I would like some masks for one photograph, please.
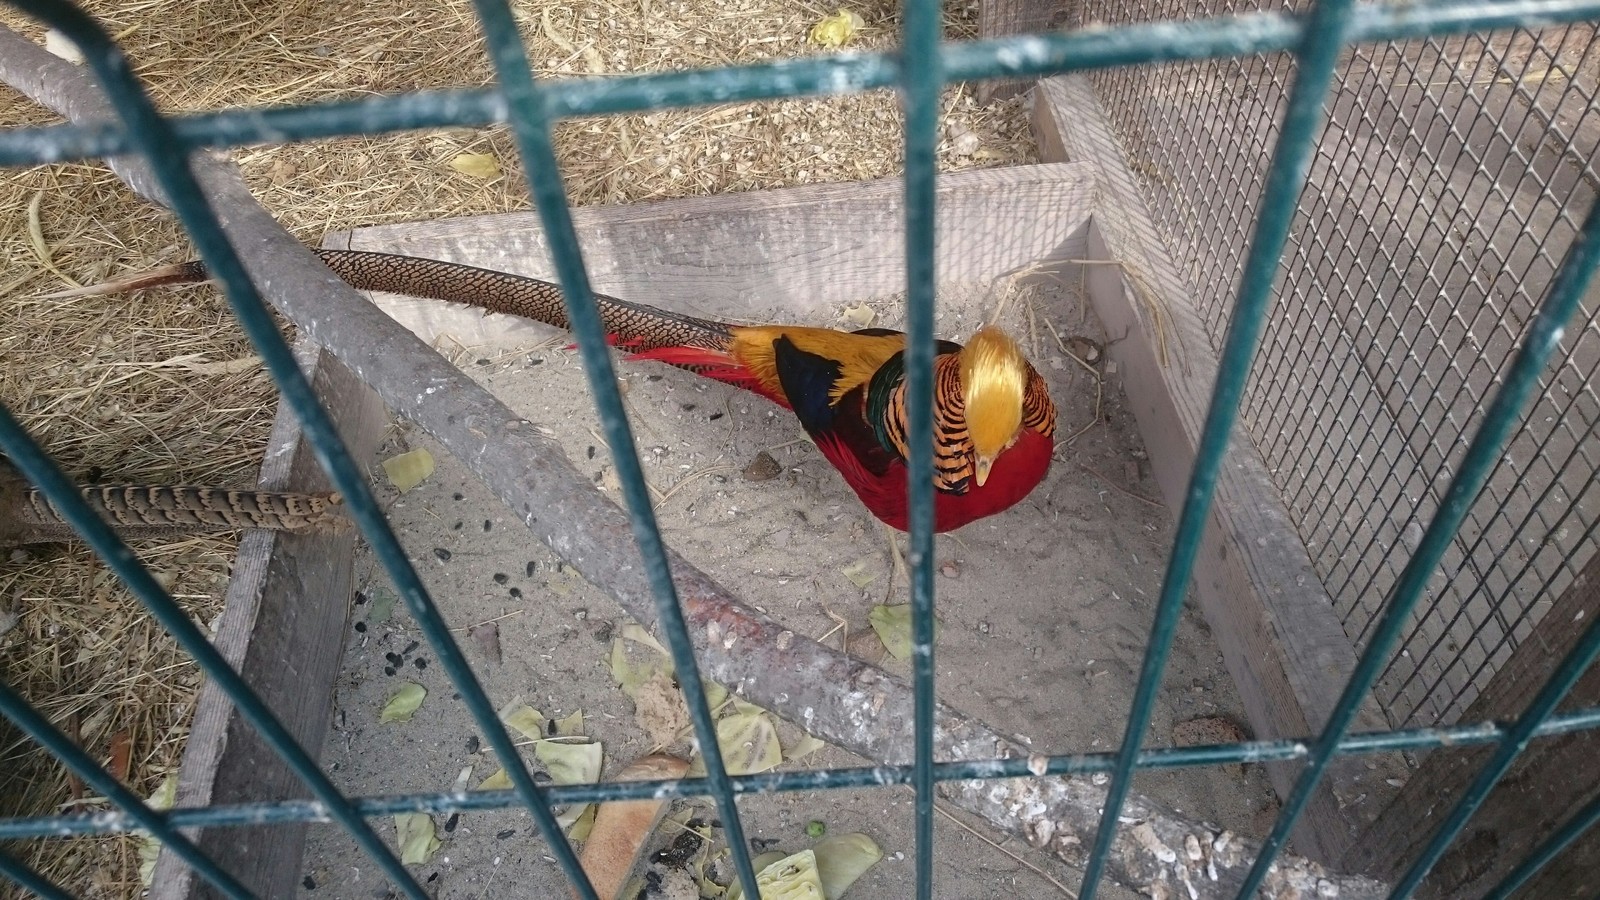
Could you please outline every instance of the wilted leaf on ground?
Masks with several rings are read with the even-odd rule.
[[[541,712],[527,705],[521,705],[516,708],[502,714],[501,719],[507,725],[513,728],[531,740],[539,740],[543,738],[546,718]]]
[[[830,900],[837,900],[865,871],[882,858],[882,850],[873,839],[863,833],[848,833],[822,839],[813,846],[819,878],[826,897]]]
[[[818,872],[817,860],[813,851],[808,849],[784,858],[767,866],[757,873],[757,883],[762,900],[827,900]]]
[[[570,840],[577,842],[584,842],[589,838],[596,820],[597,804],[590,803],[584,805],[578,816],[567,833]]]
[[[583,711],[579,709],[566,717],[555,721],[555,736],[580,736],[584,734],[584,720]]]
[[[380,714],[380,723],[399,722],[409,721],[422,703],[426,695],[426,689],[419,684],[408,682],[391,695]]]
[[[594,783],[599,780],[603,758],[601,742],[573,743],[544,740],[534,743],[535,755],[545,766],[553,782],[557,785]],[[556,817],[558,822],[564,829],[577,822],[585,815],[592,803],[570,807]]]
[[[507,790],[512,788],[513,784],[506,770],[502,768],[497,770],[478,785],[476,790]]]
[[[737,712],[716,722],[717,739],[728,772],[732,774],[750,774],[768,771],[781,763],[782,755],[775,724],[769,714],[752,706],[749,711]]]
[[[410,865],[426,863],[442,845],[436,835],[435,827],[432,817],[425,813],[407,813],[395,815],[397,839],[401,852],[401,863]]]
[[[858,328],[866,328],[871,325],[875,317],[875,311],[865,303],[844,308],[840,316],[845,322]]]
[[[781,851],[772,850],[756,855],[752,860],[752,867],[758,874],[773,863],[786,858],[789,855]],[[728,887],[727,900],[740,900],[743,896],[742,885],[736,877]]]
[[[630,622],[622,626],[620,633],[623,638],[649,647],[664,656],[671,657],[665,647],[639,623]]]
[[[826,746],[825,742],[809,734],[802,734],[801,738],[792,746],[784,751],[784,759],[792,761],[802,759],[817,752]]]
[[[877,578],[876,574],[868,571],[870,559],[864,557],[843,567],[840,571],[854,584],[859,588],[865,588]]]
[[[147,832],[140,832],[139,849],[141,883],[147,888],[151,887],[154,870],[162,845],[158,839]],[[171,809],[175,802],[178,784],[177,773],[169,773],[148,800],[150,808],[157,811],[163,811]]]
[[[382,461],[382,466],[389,481],[397,490],[403,493],[419,485],[433,473],[435,465],[434,458],[428,450],[421,448],[391,457]]]
[[[369,603],[368,622],[375,624],[381,624],[388,621],[391,617],[398,598],[394,592],[382,586],[374,586],[368,592]]]
[[[838,12],[819,21],[809,32],[809,41],[822,47],[837,48],[852,40],[864,25],[863,17],[852,11],[841,8]]]
[[[558,785],[585,784],[596,782],[601,772],[603,753],[602,743],[595,741],[577,743],[542,740],[534,744],[535,757],[544,764],[553,782]]]
[[[904,660],[912,655],[912,613],[910,604],[888,605],[880,605],[872,607],[868,617],[869,623],[889,653],[897,659]],[[934,624],[934,635],[936,640],[940,627],[937,619]]]
[[[499,177],[502,173],[501,167],[497,159],[490,154],[462,153],[451,159],[449,164],[452,169],[470,177],[487,180]]]

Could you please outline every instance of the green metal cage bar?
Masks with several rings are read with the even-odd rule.
[[[73,900],[73,898],[34,870],[4,852],[0,852],[0,873],[23,889],[44,900]]]
[[[1134,762],[1139,770],[1148,770],[1301,760],[1310,755],[1309,738],[1142,750]],[[911,784],[913,765],[769,773],[731,777],[731,787],[738,795]],[[1511,734],[1512,725],[1484,724],[1356,734],[1342,739],[1336,751],[1339,756],[1496,744]],[[326,817],[325,809],[312,799],[175,809],[165,815],[175,828],[250,826],[315,820]],[[439,814],[507,809],[520,803],[515,790],[492,790],[467,793],[449,792],[362,797],[352,801],[365,818],[412,812]],[[556,805],[663,797],[689,797],[709,794],[709,785],[704,778],[547,787],[545,796]],[[24,817],[0,821],[0,840],[139,830],[139,822],[126,814],[102,813]],[[1037,758],[936,763],[933,768],[935,781],[1035,776]],[[1114,771],[1117,759],[1114,753],[1057,755],[1044,759],[1044,774],[1081,776]],[[1600,728],[1599,707],[1551,717],[1532,730],[1534,739]]]
[[[1298,47],[1306,30],[1306,17],[1282,13],[1257,13],[1177,23],[1158,23],[945,44],[939,50],[946,82],[1049,75],[1108,67],[1281,52]],[[544,87],[548,115],[557,118],[636,112],[657,108],[854,92],[895,86],[899,78],[898,58],[884,54],[839,54],[823,57],[708,70],[561,80]],[[427,90],[388,97],[177,116],[171,122],[187,147],[216,147],[385,133],[439,127],[479,127],[507,121],[506,104],[498,89]],[[1388,41],[1527,25],[1554,25],[1600,17],[1598,0],[1530,0],[1437,2],[1362,4],[1353,9],[1348,42]],[[0,135],[0,167],[112,156],[133,151],[133,144],[119,124],[25,127]]]
[[[1354,0],[1318,0],[1308,20],[1303,44],[1295,50],[1297,72],[1267,176],[1263,199],[1218,365],[1218,372],[1195,455],[1195,461],[1178,523],[1124,737],[1086,869],[1079,900],[1094,900],[1134,771],[1134,761],[1147,730],[1176,631],[1213,498],[1259,339],[1266,321],[1276,275],[1323,116],[1323,103],[1349,27]],[[1281,845],[1267,844],[1256,863],[1263,873]],[[1248,881],[1240,896],[1254,894],[1254,887]]]
[[[473,0],[488,43],[491,59],[511,113],[512,127],[527,174],[534,203],[544,225],[550,254],[560,282],[570,327],[578,345],[591,392],[621,485],[636,543],[656,602],[659,620],[692,720],[694,731],[745,896],[760,897],[752,861],[718,741],[715,726],[660,535],[630,425],[623,408],[604,327],[595,303],[559,172],[542,88],[536,82],[506,0]],[[557,830],[553,839],[564,840]]]
[[[1351,6],[1348,0],[1327,0],[1308,17],[1266,14],[939,46],[937,0],[915,0],[907,6],[905,55],[846,56],[726,70],[535,85],[503,0],[477,0],[502,84],[501,91],[444,92],[253,114],[236,111],[167,122],[154,114],[114,48],[70,5],[49,0],[17,0],[16,4],[63,29],[81,45],[127,121],[127,128],[56,126],[0,134],[0,164],[14,165],[138,150],[151,161],[206,262],[223,282],[238,315],[352,510],[517,786],[495,798],[502,807],[519,800],[534,814],[570,880],[588,888],[548,807],[554,798],[615,799],[653,790],[714,794],[734,837],[736,792],[910,781],[917,789],[917,895],[931,896],[931,799],[937,779],[1025,775],[1022,762],[935,764],[932,743],[931,413],[933,145],[939,87],[947,80],[1045,74],[1099,66],[1300,49],[1304,84],[1290,110],[1310,124],[1287,125],[1273,172],[1292,186],[1303,173],[1324,91],[1308,80],[1319,54],[1336,55],[1342,43],[1594,18],[1600,2],[1449,3]],[[501,121],[510,113],[542,213],[607,437],[630,441],[549,144],[549,124],[560,116],[874,88],[901,85],[907,102],[908,379],[912,388],[911,502],[917,741],[913,766],[729,779],[718,758],[703,781],[538,790],[383,520],[219,231],[178,148]],[[1241,897],[1252,893],[1331,755],[1400,745],[1435,746],[1455,740],[1498,740],[1500,750],[1429,850],[1441,852],[1529,738],[1561,726],[1592,727],[1594,718],[1550,717],[1555,705],[1600,648],[1600,628],[1593,628],[1522,718],[1510,729],[1431,729],[1351,739],[1344,736],[1355,704],[1344,702],[1309,752],[1309,763]],[[1170,636],[1161,632],[1169,594],[1181,598],[1193,547],[1239,397],[1227,385],[1247,372],[1254,338],[1249,313],[1266,302],[1287,222],[1274,222],[1271,202],[1264,212],[1221,366],[1218,385],[1141,679],[1141,700],[1158,686]],[[1530,338],[1477,437],[1449,496],[1470,500],[1487,471],[1594,268],[1600,228],[1593,211],[1578,244],[1563,266]],[[1134,769],[1306,756],[1296,741],[1138,752],[1150,704],[1136,702],[1122,748],[1116,755],[1052,757],[1048,772],[1112,771],[1114,788],[1086,873],[1084,897],[1093,896],[1128,780]],[[319,797],[319,802],[254,806],[258,823],[335,816],[381,865],[394,858],[364,823],[375,800],[343,798],[226,664],[185,643],[210,677],[235,681],[228,693]],[[0,445],[182,642],[183,628],[161,616],[177,607],[87,508],[14,420],[0,408]],[[1399,588],[1378,633],[1346,690],[1346,700],[1362,697],[1410,606],[1458,519],[1447,505],[1431,525]],[[636,455],[628,472],[619,467],[642,552],[651,571],[669,645],[678,665],[695,666],[638,470]],[[1578,816],[1505,882],[1527,877],[1600,815],[1600,805]],[[156,814],[167,830],[241,807]],[[703,746],[710,717],[702,696],[689,698]],[[754,887],[743,840],[735,840],[735,858],[747,892]],[[33,875],[2,859],[0,872],[23,884]],[[412,897],[421,891],[407,873],[386,871]],[[1433,860],[1426,852],[1413,868],[1419,880]],[[28,711],[6,707],[7,718],[26,718]]]

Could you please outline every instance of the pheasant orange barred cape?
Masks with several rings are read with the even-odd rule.
[[[874,515],[897,530],[908,528],[906,459],[908,453],[903,333],[882,328],[849,332],[802,326],[741,326],[683,315],[602,295],[595,295],[610,340],[637,359],[656,360],[759,394],[793,411],[810,437]],[[1043,380],[1003,330],[985,326],[964,346],[946,341],[937,342],[935,366],[935,529],[948,532],[1015,505],[1045,478],[1051,461],[1055,410]],[[544,281],[461,264],[378,253],[321,249],[312,251],[342,279],[357,288],[454,302],[567,328],[568,323],[559,286]],[[207,280],[203,264],[191,262],[56,296],[104,293]]]

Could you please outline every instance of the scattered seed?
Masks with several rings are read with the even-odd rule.
[[[442,561],[449,561],[453,555],[448,549],[442,548],[434,548],[433,551],[436,557]],[[459,528],[462,523],[457,523],[457,528]]]
[[[417,641],[413,640],[408,643],[405,648],[401,651],[402,655],[408,655],[417,649],[421,644]]]
[[[427,659],[422,657],[418,657],[412,661],[414,665],[418,670],[427,668]]]
[[[308,890],[313,890],[317,887],[317,883],[313,877],[314,876],[307,874],[302,881],[302,886]]]
[[[493,525],[492,520],[486,519],[483,523],[483,531],[487,533],[487,532],[491,531]]]
[[[481,748],[481,739],[476,735],[472,735],[465,741],[465,748],[468,754],[476,754],[480,752]]]
[[[396,673],[396,669],[392,666],[386,666],[384,669],[384,673],[388,676],[394,676]]]
[[[492,576],[495,583],[502,585],[506,584],[510,578],[504,573],[496,573]]]
[[[366,622],[358,621],[354,623],[354,630],[359,633],[363,633],[367,631],[367,627]]]
[[[495,837],[499,840],[504,840],[516,835],[516,829],[509,829],[498,832]]]
[[[709,415],[709,421],[716,421],[724,417],[725,414],[721,412],[717,412]]]
[[[596,447],[592,445],[589,445],[586,452],[587,459],[592,460],[596,457]]]
[[[511,587],[509,590],[509,595],[514,598],[521,598],[523,594],[522,590],[518,587]]]
[[[452,813],[443,826],[443,830],[448,833],[454,831],[457,826],[459,819],[459,813]]]
[[[529,561],[526,565],[526,576],[532,579],[537,569],[537,563],[534,561]]]
[[[455,492],[452,496],[455,501],[460,501],[464,499],[464,494],[460,492]]]
[[[354,604],[357,605],[362,605],[367,602],[367,598],[364,592],[360,591],[356,591],[353,596]]]

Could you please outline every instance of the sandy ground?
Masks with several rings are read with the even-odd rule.
[[[1147,499],[1157,495],[1136,431],[1110,372],[1097,421],[1094,379],[1040,326],[1024,347],[1050,382],[1059,409],[1058,438],[1089,428],[1061,450],[1046,482],[1015,509],[938,538],[938,688],[942,700],[1047,752],[1108,751],[1120,740],[1170,540],[1170,512]],[[882,647],[862,638],[871,606],[884,601],[890,563],[882,531],[787,414],[759,398],[652,363],[618,367],[648,479],[668,497],[657,511],[665,540],[718,580],[797,631],[841,645],[834,616],[847,621],[853,652],[876,658]],[[498,706],[519,698],[552,718],[584,710],[587,734],[603,742],[607,776],[652,747],[607,667],[611,641],[626,619],[618,607],[535,544],[487,490],[425,434],[400,428],[379,455],[427,447],[439,462],[432,478],[403,496],[385,484],[391,519]],[[474,785],[498,768],[403,606],[383,609],[393,589],[369,557],[357,564],[363,601],[354,606],[334,721],[322,760],[343,790],[361,794],[445,790],[470,766]],[[747,835],[792,851],[808,847],[807,822],[824,821],[830,833],[866,831],[887,853],[850,896],[903,897],[912,889],[912,795],[897,789],[788,794],[740,801]],[[505,812],[436,817],[445,846],[415,871],[440,897],[535,896],[560,896],[562,880],[525,813]],[[553,341],[529,350],[462,356],[463,367],[521,414],[554,430],[572,459],[616,493],[608,451],[599,438],[577,355]],[[1202,617],[1192,608],[1184,615],[1148,743],[1166,745],[1176,723],[1218,714],[1243,722],[1242,711]],[[1237,833],[1256,834],[1275,801],[1259,767],[1146,773],[1135,789]],[[942,816],[937,827],[936,896],[1054,896],[1059,888]],[[337,828],[316,826],[307,845],[304,897],[382,897],[383,880]],[[1054,289],[1037,306],[1062,334],[1103,339],[1070,290]],[[424,685],[429,695],[411,722],[378,724],[379,709],[404,680]],[[489,664],[464,633],[468,625],[497,619],[503,662]],[[1005,847],[1075,890],[1079,876],[1014,840]],[[802,763],[818,767],[862,765],[864,761],[831,746]],[[741,473],[764,450],[781,465],[776,477],[753,481]],[[956,309],[944,314],[939,331],[961,339],[972,329]],[[897,324],[893,304],[883,303],[881,324]],[[791,746],[800,732],[782,722],[783,745]],[[907,665],[887,657],[880,664],[905,676]],[[862,589],[845,570],[874,576]],[[699,800],[700,816],[714,820],[709,800]]]

